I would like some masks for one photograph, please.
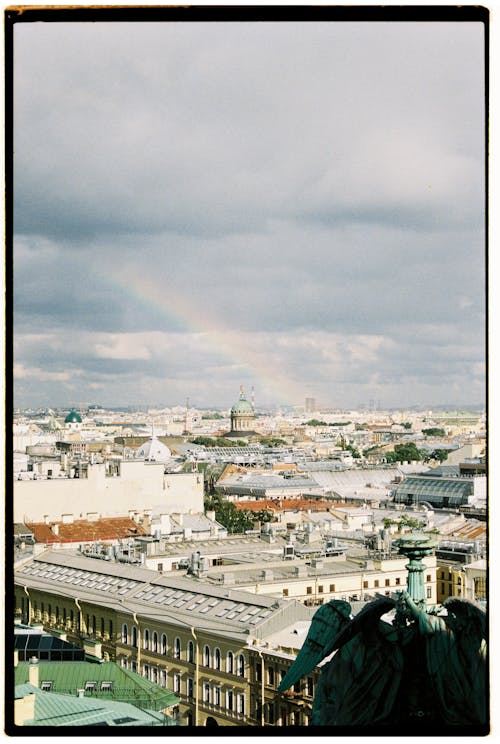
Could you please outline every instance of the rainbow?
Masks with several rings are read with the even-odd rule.
[[[99,274],[99,280],[120,289],[146,307],[150,307],[172,322],[183,332],[196,335],[197,341],[210,351],[218,353],[230,365],[240,370],[242,375],[254,381],[258,397],[294,404],[300,403],[304,397],[304,385],[297,382],[274,364],[267,354],[252,347],[240,333],[212,313],[208,307],[197,304],[196,298],[186,292],[168,288],[164,290],[155,281],[140,274],[136,271],[126,274],[124,269],[115,267],[112,277]]]

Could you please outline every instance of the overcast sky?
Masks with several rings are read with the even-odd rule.
[[[256,406],[277,403],[301,404],[310,395],[321,405],[348,408],[373,400],[385,407],[471,405],[485,401],[484,82],[483,26],[479,23],[335,23],[135,23],[27,23],[14,26],[14,197],[15,405],[124,404],[183,404],[188,395],[192,406],[231,406],[242,383],[248,392],[254,385]]]

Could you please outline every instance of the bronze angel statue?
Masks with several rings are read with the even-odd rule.
[[[425,603],[414,601],[407,592],[398,592],[398,598],[382,597],[369,603],[353,618],[348,602],[333,600],[322,606],[314,615],[308,635],[295,661],[280,684],[278,691],[283,693],[332,653],[332,658],[323,665],[312,709],[312,725],[349,726],[450,726],[486,726],[488,717],[488,704],[486,650],[486,613],[474,603],[458,599],[448,599],[435,614],[425,610]]]

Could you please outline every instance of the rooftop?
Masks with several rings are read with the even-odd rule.
[[[172,624],[190,628],[194,621],[209,631],[224,632],[229,636],[246,639],[249,633],[257,637],[274,616],[289,612],[300,617],[308,617],[307,610],[296,602],[288,603],[271,598],[222,587],[215,587],[194,578],[177,578],[170,575],[161,575],[154,571],[93,560],[68,551],[48,551],[31,560],[15,571],[16,584],[85,600],[117,609],[126,609],[150,618],[167,617]]]
[[[177,704],[180,699],[167,689],[130,670],[124,668],[113,662],[94,663],[83,661],[68,662],[56,661],[40,661],[37,665],[40,684],[45,680],[52,682],[51,691],[65,694],[76,695],[78,690],[86,690],[86,697],[104,697],[109,700],[131,703],[140,707],[158,711]],[[18,664],[14,671],[14,680],[16,685],[27,684],[29,677],[29,660]]]
[[[131,536],[147,534],[145,530],[133,520],[127,517],[117,517],[115,518],[101,518],[94,521],[81,519],[71,522],[29,523],[25,524],[34,535],[37,542],[46,544],[59,543],[90,542],[100,540],[120,540]]]
[[[23,725],[28,726],[48,726],[52,727],[65,726],[133,726],[174,725],[173,720],[158,712],[142,710],[134,705],[126,703],[66,695],[42,691],[29,683],[15,686],[15,698],[20,699],[32,694],[36,695],[34,710],[35,719],[25,721]]]

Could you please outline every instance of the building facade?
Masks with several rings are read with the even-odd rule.
[[[197,726],[225,725],[238,726],[257,725],[261,715],[256,701],[262,704],[262,689],[255,672],[254,644],[299,620],[310,620],[311,612],[300,603],[255,596],[238,590],[229,591],[191,580],[166,577],[144,569],[120,566],[59,551],[48,551],[16,568],[15,580],[15,609],[24,623],[41,622],[45,629],[64,631],[68,640],[85,646],[88,652],[134,671],[171,690],[180,698],[178,719],[181,724]]]

